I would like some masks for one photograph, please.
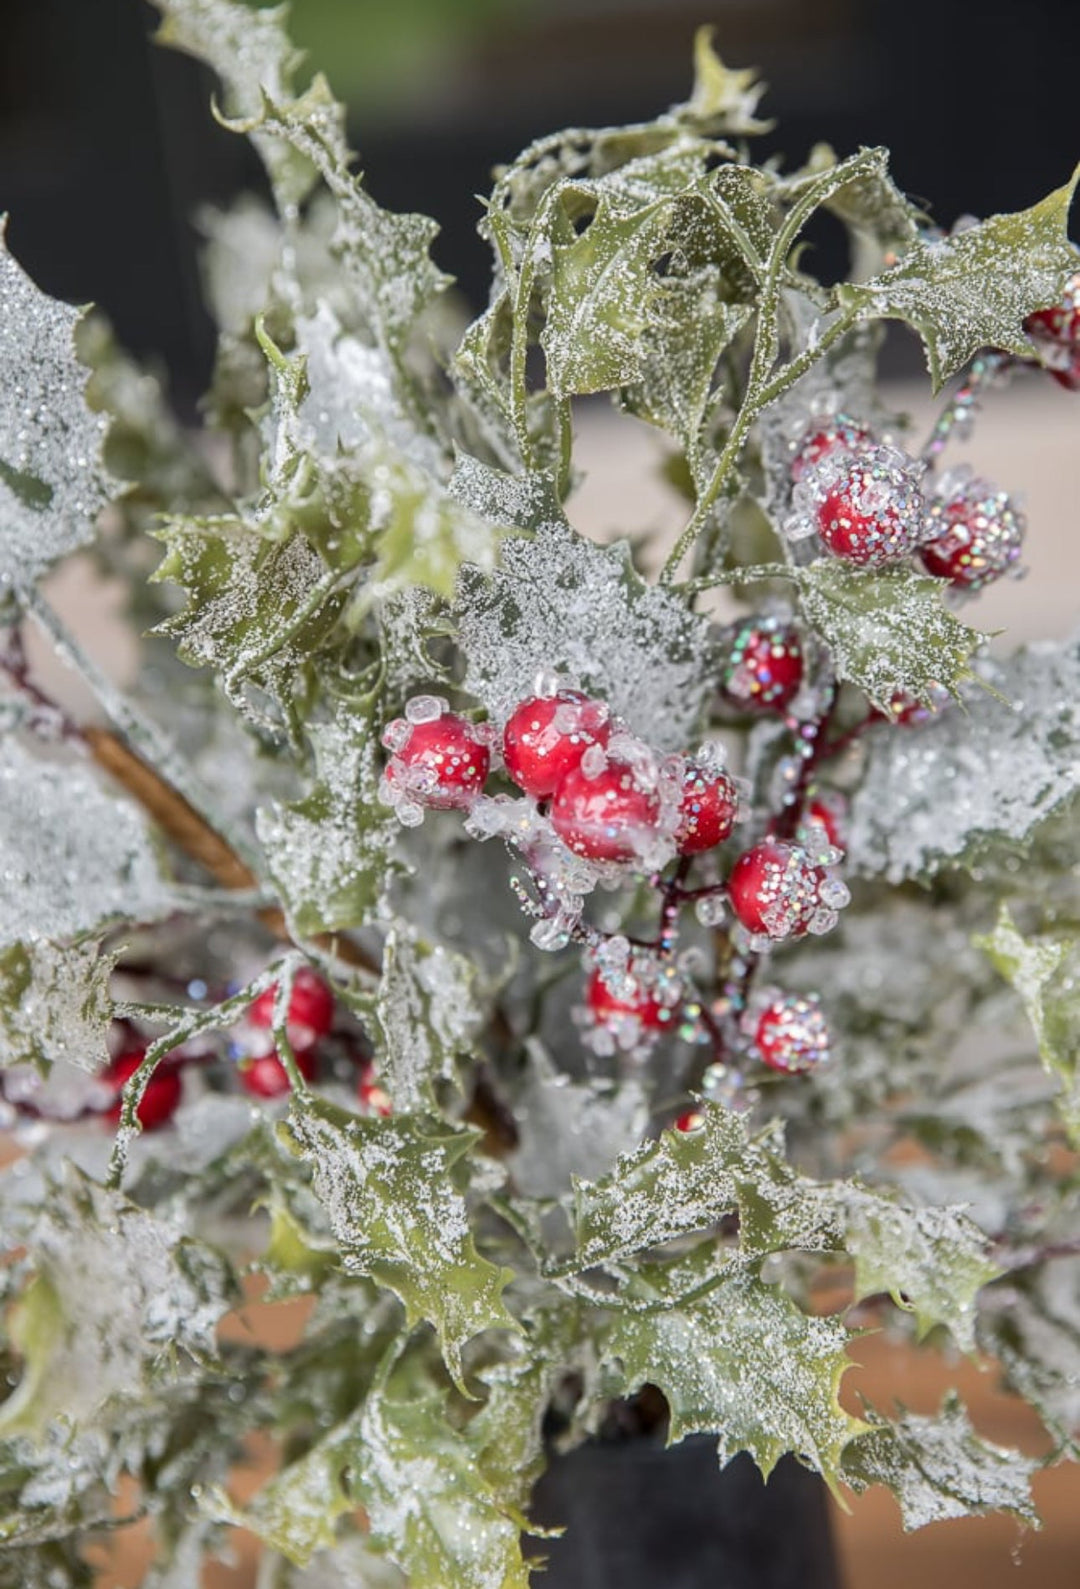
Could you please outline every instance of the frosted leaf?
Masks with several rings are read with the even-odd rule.
[[[139,809],[129,801],[112,797],[84,763],[39,759],[10,738],[0,743],[0,942],[28,941],[42,934],[56,940],[70,938],[113,920],[151,920],[172,909],[174,898],[160,872],[151,837]]]
[[[902,693],[929,704],[943,687],[955,694],[960,683],[972,676],[971,659],[986,637],[959,621],[942,603],[942,582],[900,566],[869,572],[832,558],[819,560],[798,573],[801,606],[805,616],[828,647],[838,677],[859,686],[877,706],[887,707],[894,694]]]
[[[314,761],[309,790],[299,801],[262,807],[256,815],[256,829],[273,876],[297,930],[305,935],[359,926],[375,917],[388,879],[391,846],[396,828],[392,815],[378,802],[379,752],[371,714],[378,702],[368,699],[366,712],[340,707],[332,719],[308,727]]]
[[[617,1310],[603,1340],[603,1352],[622,1363],[624,1394],[648,1383],[657,1385],[671,1408],[670,1441],[700,1432],[718,1435],[721,1466],[742,1450],[749,1451],[766,1479],[784,1452],[794,1452],[835,1483],[843,1447],[859,1429],[859,1422],[843,1411],[837,1399],[838,1384],[850,1363],[845,1350],[849,1333],[837,1317],[808,1317],[777,1287],[763,1283],[752,1271],[737,1265],[697,1299],[647,1313]],[[679,1265],[680,1280],[689,1293],[692,1275],[704,1283],[716,1274],[716,1256],[707,1247]],[[653,1276],[661,1280],[660,1299],[663,1295],[663,1272],[645,1267],[627,1289],[636,1300],[651,1301]]]
[[[34,1064],[43,1075],[56,1062],[71,1064],[94,1074],[108,1062],[106,1035],[113,1010],[108,986],[116,955],[103,954],[97,942],[84,942],[66,946],[38,938],[0,949],[0,1070],[13,1065]]]
[[[1028,210],[997,216],[947,237],[914,242],[899,263],[868,281],[838,285],[839,302],[863,316],[901,319],[913,326],[924,340],[934,391],[983,348],[996,348],[1029,357],[1032,345],[1022,325],[1026,316],[1061,299],[1065,280],[1076,269],[1076,253],[1067,236],[1068,214],[1076,178]]]
[[[1056,1442],[1075,1457],[1080,1456],[1080,1374],[1077,1363],[1077,1334],[1080,1329],[1080,1258],[1065,1255],[1014,1276],[1010,1284],[993,1286],[980,1313],[979,1345],[993,1355],[1002,1366],[1008,1386],[1031,1403]]]
[[[1004,701],[982,691],[972,692],[962,713],[950,711],[924,724],[874,734],[865,776],[852,802],[848,854],[850,867],[863,875],[882,875],[892,882],[931,875],[946,865],[969,865],[996,843],[1023,848],[1040,824],[1080,790],[1080,639],[1064,643],[1040,642],[1022,650],[1004,664],[986,665],[982,674]]]
[[[768,131],[773,123],[757,119],[755,114],[758,103],[767,87],[758,81],[754,68],[734,69],[727,67],[712,46],[714,28],[705,25],[696,31],[694,43],[695,78],[691,97],[685,106],[676,106],[674,114],[716,132],[746,135]]]
[[[993,932],[973,940],[1017,991],[1034,1030],[1042,1063],[1062,1083],[1057,1105],[1074,1142],[1080,1139],[1080,933],[1048,933],[1025,939],[1018,931],[1006,906],[1002,906]]]
[[[290,42],[284,26],[287,8],[284,4],[255,11],[235,0],[151,0],[164,16],[156,39],[210,64],[225,84],[225,113],[235,118],[259,118],[265,94],[280,101],[293,97],[295,75],[304,57]],[[315,179],[311,164],[279,141],[256,131],[251,135],[277,191],[292,204],[305,199]]]
[[[268,1589],[406,1589],[405,1581],[398,1568],[382,1556],[374,1553],[361,1538],[353,1537],[338,1541],[331,1551],[317,1553],[303,1568],[293,1568],[285,1573],[278,1572]]]
[[[436,1082],[457,1082],[456,1062],[470,1054],[482,1017],[475,989],[476,969],[464,957],[393,930],[385,943],[377,1009],[383,1040],[378,1060],[379,1079],[396,1109],[407,1112],[434,1108]]]
[[[936,1416],[916,1415],[901,1407],[893,1421],[867,1408],[871,1431],[856,1438],[844,1452],[842,1477],[858,1494],[875,1484],[885,1484],[894,1494],[901,1509],[904,1531],[911,1531],[937,1521],[1006,1511],[1031,1524],[1037,1523],[1029,1482],[1042,1463],[1016,1450],[998,1447],[977,1435],[959,1398],[948,1395]]]
[[[310,1095],[295,1098],[281,1132],[285,1147],[312,1167],[314,1189],[328,1215],[347,1273],[368,1275],[402,1297],[410,1325],[426,1319],[435,1326],[449,1370],[462,1383],[461,1347],[475,1335],[489,1328],[517,1328],[500,1297],[510,1274],[479,1256],[471,1232],[467,1207],[453,1171],[473,1145],[473,1135],[412,1116],[356,1117]]]
[[[83,312],[48,297],[36,287],[7,250],[0,220],[0,589],[31,585],[54,561],[94,540],[96,517],[120,486],[107,475],[101,455],[108,429],[108,416],[88,410],[84,395],[91,372],[76,359],[74,334]]]
[[[270,299],[273,274],[280,264],[282,245],[282,228],[267,206],[252,195],[242,195],[227,209],[204,207],[198,214],[199,229],[207,240],[201,255],[202,273],[209,307],[220,330],[235,336],[244,334],[258,315],[264,312]]]
[[[667,591],[647,585],[634,569],[628,542],[603,550],[577,534],[564,522],[542,523],[531,540],[508,539],[502,551],[502,567],[486,580],[470,569],[462,569],[457,611],[461,646],[468,662],[464,687],[482,701],[495,721],[503,722],[517,704],[531,693],[535,676],[542,667],[555,667],[566,685],[599,697],[656,751],[680,750],[692,736],[708,689],[710,649],[707,623]]]
[[[525,1084],[513,1102],[520,1143],[507,1161],[516,1187],[527,1197],[546,1198],[561,1196],[569,1189],[573,1176],[595,1180],[609,1170],[619,1154],[639,1144],[647,1124],[648,1103],[640,1083],[630,1079],[617,1087],[576,1081],[555,1070],[545,1050],[532,1043]]]
[[[42,1208],[29,1214],[29,1228],[24,1237],[37,1275],[20,1304],[19,1342],[25,1359],[22,1381],[0,1410],[0,1433],[40,1431],[56,1418],[77,1424],[113,1398],[141,1400],[156,1380],[177,1383],[199,1363],[215,1356],[217,1322],[233,1301],[233,1283],[225,1262],[209,1248],[184,1236],[168,1219],[146,1211],[66,1165],[59,1182],[48,1187]]]

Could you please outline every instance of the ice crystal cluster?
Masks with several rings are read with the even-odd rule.
[[[691,97],[648,123],[556,133],[501,167],[479,225],[494,254],[490,303],[471,325],[431,254],[435,223],[379,209],[357,176],[340,106],[288,43],[284,13],[225,0],[156,0],[162,41],[206,60],[219,76],[218,113],[263,159],[267,197],[205,215],[207,290],[221,333],[203,435],[187,435],[100,321],[48,300],[0,243],[0,1363],[0,1586],[89,1585],[89,1550],[131,1519],[148,1519],[153,1586],[191,1585],[236,1525],[259,1537],[266,1584],[525,1589],[544,1541],[528,1542],[531,1488],[547,1462],[603,1428],[612,1401],[660,1391],[668,1439],[707,1433],[722,1462],[748,1451],[765,1474],[788,1453],[838,1488],[891,1487],[907,1526],[999,1509],[1030,1520],[1033,1461],[987,1443],[955,1396],[936,1415],[854,1403],[841,1385],[851,1342],[866,1324],[981,1358],[1045,1423],[1052,1462],[1078,1454],[1080,902],[1077,883],[1080,667],[1076,641],[990,657],[976,618],[980,586],[1014,568],[1023,531],[1010,480],[944,488],[940,456],[995,382],[1059,379],[1077,358],[1067,186],[1026,210],[940,230],[892,184],[884,150],[815,150],[801,170],[754,160],[760,87],[698,39]],[[593,393],[663,432],[686,529],[644,561],[639,524],[602,549],[567,521],[581,399]],[[39,581],[75,551],[124,582],[146,665],[124,695],[78,650]],[[943,414],[925,448],[883,410],[874,374],[883,321],[920,337]],[[46,696],[22,645],[27,626],[40,628],[100,696],[99,721],[75,721]],[[802,234],[823,209],[848,229],[852,279],[820,284]],[[252,1296],[304,1304],[292,1346],[229,1316]],[[252,1495],[229,1483],[252,1437],[269,1437],[279,1462]],[[722,584],[745,610],[720,630],[702,600]]]

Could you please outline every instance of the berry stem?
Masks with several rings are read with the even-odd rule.
[[[988,351],[977,356],[942,411],[920,456],[925,463],[934,468],[955,430],[961,437],[969,433],[980,400],[986,388],[999,373],[1011,368],[1015,361],[1002,352]]]

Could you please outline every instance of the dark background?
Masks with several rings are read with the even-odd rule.
[[[293,0],[293,31],[350,106],[350,129],[376,199],[390,207],[432,213],[444,227],[435,252],[475,306],[486,300],[487,252],[473,231],[491,168],[538,135],[563,125],[645,119],[688,93],[692,35],[698,22],[714,22],[718,48],[730,66],[756,65],[771,88],[763,106],[781,125],[764,143],[797,162],[819,138],[847,153],[862,143],[888,143],[898,182],[947,225],[958,215],[1024,207],[1064,181],[1080,153],[1080,0],[628,0]],[[102,304],[131,350],[164,361],[185,404],[205,384],[212,336],[200,306],[193,214],[201,203],[261,185],[259,167],[246,143],[214,125],[207,110],[214,79],[192,61],[149,44],[155,16],[144,0],[0,0],[0,211],[9,211],[9,243],[26,268],[53,295]]]

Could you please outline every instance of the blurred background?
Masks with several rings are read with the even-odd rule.
[[[864,142],[890,145],[897,181],[948,226],[958,215],[1024,207],[1063,182],[1080,154],[1080,0],[607,0],[292,0],[293,33],[350,108],[350,130],[373,194],[384,206],[433,214],[443,226],[435,254],[475,310],[487,300],[488,252],[474,232],[493,166],[556,127],[644,119],[688,94],[692,32],[707,21],[729,66],[756,65],[771,89],[762,107],[779,125],[763,142],[795,164],[822,138],[845,154]],[[197,209],[263,184],[247,143],[216,127],[207,111],[214,79],[189,59],[150,47],[155,15],[145,0],[2,0],[0,7],[0,212],[8,210],[10,247],[44,289],[74,302],[99,302],[129,349],[167,372],[180,409],[191,414],[211,367],[212,331],[199,303]],[[1026,488],[1032,577],[1021,585],[1004,580],[979,603],[982,627],[1007,627],[1009,641],[1070,630],[1080,608],[1080,537],[1072,532],[1080,490],[1080,399],[1032,376],[991,401],[966,456],[1010,489]],[[1049,1526],[1020,1545],[1011,1522],[984,1520],[938,1525],[904,1539],[889,1497],[874,1491],[837,1522],[848,1589],[899,1589],[917,1575],[922,1588],[1075,1589],[1080,1581],[1080,1486],[1075,1469],[1053,1469],[1036,1483]],[[660,481],[657,436],[603,404],[582,407],[579,458],[586,475],[569,508],[579,528],[600,536],[628,528],[674,532],[683,511]],[[894,1396],[929,1412],[956,1369],[877,1339],[859,1341],[860,1381],[879,1403]],[[77,560],[61,571],[53,595],[90,647],[122,675],[126,638],[88,591]],[[994,1394],[994,1371],[961,1370],[962,1388],[984,1435],[1038,1451],[1041,1434],[1015,1401]],[[895,407],[911,411],[917,437],[933,419],[917,343],[897,335],[885,353]],[[101,1584],[140,1582],[137,1554],[106,1572]],[[233,1587],[252,1581],[242,1547],[237,1568],[212,1580]],[[825,277],[833,266],[824,236],[816,262]]]

